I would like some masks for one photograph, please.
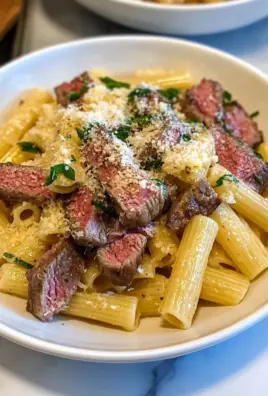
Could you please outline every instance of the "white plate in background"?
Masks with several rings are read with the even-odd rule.
[[[209,4],[175,5],[155,3],[142,0],[75,0],[80,4],[106,18],[118,23],[132,28],[150,32],[169,34],[192,35],[210,34],[222,32],[243,27],[268,16],[268,0],[232,0]]]
[[[50,323],[42,323],[26,312],[26,302],[18,298],[0,293],[0,335],[25,346],[47,353],[75,359],[108,362],[130,362],[169,358],[189,353],[216,343],[234,335],[252,325],[268,314],[268,271],[254,281],[244,301],[236,307],[224,307],[205,304],[199,308],[191,329],[186,331],[163,325],[160,318],[143,319],[139,328],[134,332],[130,333],[92,323],[59,316]],[[24,90],[37,86],[51,89],[64,80],[68,80],[86,69],[95,68],[104,68],[114,74],[115,72],[130,73],[138,69],[161,68],[182,71],[188,70],[196,81],[204,77],[216,79],[244,105],[250,113],[258,109],[261,114],[259,118],[260,126],[268,139],[268,114],[267,110],[268,80],[260,71],[229,55],[211,48],[186,41],[148,36],[117,36],[112,37],[82,40],[52,47],[31,54],[15,61],[0,69],[0,86],[3,93],[0,97],[0,112]]]

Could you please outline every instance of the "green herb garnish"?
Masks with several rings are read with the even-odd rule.
[[[40,153],[42,153],[41,152],[40,148],[31,142],[24,141],[26,142],[21,142],[17,143],[20,147],[23,152]]]
[[[140,126],[145,126],[150,124],[156,117],[153,115],[148,114],[150,115],[140,116],[136,116],[131,118],[131,122],[134,123],[138,124]]]
[[[233,101],[232,94],[230,92],[226,91],[224,91],[223,96],[223,104],[226,105],[236,104],[238,102],[234,100]]]
[[[128,138],[130,131],[130,126],[126,125],[125,125],[120,126],[120,127],[113,131],[114,135],[119,139],[124,141],[125,140]]]
[[[102,125],[97,122],[93,123],[91,123],[86,126],[87,127],[79,128],[77,126],[76,131],[80,140],[86,141],[86,140],[90,139],[90,135],[91,131],[93,128],[98,128]]]
[[[162,168],[160,167],[164,164],[163,163],[161,159],[155,159],[151,158],[147,160],[145,165],[145,169],[147,170],[152,169],[157,169]]]
[[[158,187],[164,187],[165,185],[165,184],[162,180],[155,178],[153,178],[152,181],[154,181]]]
[[[259,185],[263,185],[264,183],[264,181],[262,177],[257,175],[254,175],[254,178]]]
[[[71,161],[72,163],[76,163],[77,161],[74,155],[71,155]]]
[[[30,269],[34,266],[29,263],[28,263],[12,254],[7,252],[5,252],[4,254],[3,252],[3,257],[7,259],[10,262],[14,262],[14,263],[22,265],[28,269]]]
[[[103,77],[99,79],[103,82],[107,88],[111,89],[118,88],[129,88],[132,86],[128,83],[119,81],[113,79],[109,77]]]
[[[177,99],[180,94],[181,91],[179,89],[170,87],[172,88],[164,89],[166,90],[162,89],[158,91],[161,93],[162,97],[163,96],[169,100],[172,101],[175,99]]]
[[[186,134],[182,135],[182,137],[183,141],[188,142],[191,140],[191,136],[189,134]]]
[[[79,92],[75,91],[71,91],[68,96],[69,101],[72,101],[70,102],[80,99],[82,95],[88,91],[89,87],[87,85],[83,85],[80,90]]]
[[[253,119],[259,116],[260,112],[258,111],[253,112],[252,115],[251,113],[249,117],[252,119]]]
[[[128,95],[129,102],[130,101],[134,101],[135,97],[140,97],[145,96],[151,93],[152,91],[151,89],[147,88],[135,88],[135,89],[131,91]]]
[[[117,217],[117,215],[115,209],[112,207],[106,206],[103,202],[96,200],[92,200],[92,204],[99,208],[106,214],[112,217]]]
[[[75,180],[75,171],[72,167],[67,164],[59,164],[50,168],[50,173],[46,181],[46,184],[47,186],[52,184],[57,178],[57,177],[59,174],[63,174],[64,176],[70,180]]]
[[[239,180],[231,174],[226,174],[222,176],[216,181],[216,184],[213,188],[222,186],[224,181],[234,182],[232,183],[237,184],[239,183]]]
[[[259,154],[259,152],[254,150],[254,153],[256,157],[262,160],[264,160],[263,156],[262,156],[260,152]]]
[[[64,136],[65,140],[69,140],[73,137],[70,135],[71,134],[67,135]]]

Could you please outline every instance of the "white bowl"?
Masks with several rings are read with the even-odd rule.
[[[152,3],[141,0],[76,0],[79,4],[83,5],[96,13],[113,21],[132,28],[152,32],[170,34],[195,35],[217,33],[227,31],[245,26],[264,18],[268,15],[268,0],[232,0],[225,2],[212,4],[186,5],[173,5]]]
[[[222,307],[205,304],[199,308],[191,330],[184,331],[162,325],[159,318],[143,319],[137,331],[131,333],[65,317],[58,317],[51,323],[42,323],[26,312],[24,300],[0,293],[0,335],[31,348],[48,353],[76,359],[111,362],[129,362],[168,358],[195,351],[221,341],[249,327],[268,314],[268,296],[267,291],[268,271],[253,283],[244,301],[236,307]],[[239,100],[245,105],[249,112],[260,110],[260,126],[267,134],[268,116],[267,108],[268,80],[262,73],[234,57],[207,47],[186,41],[146,36],[114,37],[83,40],[53,47],[33,53],[6,66],[0,70],[0,85],[2,94],[0,98],[0,113],[22,91],[31,87],[41,86],[50,89],[64,80],[69,79],[85,69],[95,67],[103,67],[112,72],[125,72],[129,73],[141,68],[160,68],[183,70],[188,69],[196,81],[205,76],[218,80]]]

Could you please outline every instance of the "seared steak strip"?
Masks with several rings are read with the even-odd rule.
[[[230,134],[226,132],[219,126],[215,126],[211,130],[214,138],[216,153],[218,157],[220,165],[221,165],[230,171],[233,175],[242,180],[260,194],[268,185],[268,165],[260,158],[256,154],[248,145],[237,139]]]
[[[224,116],[225,126],[235,137],[240,139],[244,142],[248,144],[249,146],[254,147],[261,143],[263,139],[262,132],[258,128],[257,123],[252,119],[250,117],[246,112],[244,108],[240,104],[236,103],[229,105],[225,106],[225,112]]]
[[[45,186],[47,175],[46,171],[40,168],[10,163],[0,163],[0,199],[15,202],[21,202],[23,201],[32,202],[38,205],[55,198],[55,194],[46,186]]]
[[[208,79],[203,79],[200,83],[194,86],[190,89],[186,91],[185,95],[181,103],[183,111],[189,120],[195,120],[203,122],[206,126],[210,126],[214,123],[223,120],[223,89],[219,83]]]
[[[107,244],[107,226],[105,217],[99,208],[92,203],[93,199],[93,195],[88,188],[81,188],[73,193],[70,201],[66,207],[66,212],[69,222],[72,236],[76,242],[81,245],[86,245],[99,246]]]
[[[90,83],[91,85],[93,82],[88,73],[89,72],[83,72],[82,74],[76,77],[70,82],[65,82],[54,88],[57,99],[57,102],[63,106],[63,107],[67,107],[70,103],[75,103],[81,101],[82,96],[87,92]]]
[[[100,268],[103,274],[108,276],[114,284],[121,285],[130,285],[136,273],[138,265],[141,261],[147,241],[147,237],[141,234],[133,233],[134,234],[129,234],[105,247],[97,249],[97,257]]]
[[[134,163],[132,151],[126,144],[107,132],[104,128],[97,128],[91,132],[90,138],[84,148],[84,155],[86,163],[94,168],[99,180],[116,204],[116,209],[120,217],[120,221],[124,226],[133,227],[146,225],[159,214],[160,214],[163,208],[165,200],[165,195],[163,189],[159,188],[154,182],[149,179],[148,175],[144,172]]]
[[[179,234],[181,234],[185,227],[193,216],[200,214],[207,216],[214,212],[221,202],[217,195],[213,189],[205,180],[200,180],[198,183],[192,186],[180,195],[173,204],[168,214],[167,221],[167,225],[173,230]]]
[[[76,291],[82,273],[84,269],[84,262],[78,254],[70,241],[62,239],[41,257],[38,261],[38,265],[27,272],[27,278],[29,282],[29,287],[27,307],[27,311],[30,312],[39,319],[45,322],[50,320],[53,316],[61,311],[69,301],[72,296]]]

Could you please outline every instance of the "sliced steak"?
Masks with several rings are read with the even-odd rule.
[[[219,83],[208,79],[203,79],[199,84],[194,86],[190,89],[186,91],[185,95],[181,103],[182,107],[182,111],[184,112],[188,119],[200,121],[205,123],[205,125],[210,126],[214,123],[223,120],[223,89]]]
[[[38,265],[27,272],[27,277],[29,284],[28,294],[27,311],[30,312],[39,319],[45,322],[50,320],[53,316],[61,311],[69,301],[72,296],[76,291],[82,273],[84,269],[84,262],[78,254],[70,241],[62,239],[41,257],[38,261]]]
[[[40,168],[10,163],[0,163],[0,199],[1,199],[13,202],[21,202],[23,201],[32,202],[38,205],[55,198],[55,194],[46,186],[45,186],[47,175],[46,171]]]
[[[87,188],[81,188],[72,194],[72,197],[69,203],[66,207],[66,213],[70,224],[71,234],[77,244],[84,245],[101,246],[106,244],[108,240],[107,237],[107,229],[106,220],[101,210],[93,204],[92,205],[93,195]]]
[[[248,145],[237,139],[230,134],[226,132],[220,126],[216,126],[211,129],[214,139],[216,152],[220,164],[231,172],[235,176],[243,181],[253,189],[259,193],[261,193],[268,185],[268,165],[260,158],[256,154]]]
[[[237,104],[233,104],[225,106],[225,112],[224,116],[225,126],[233,135],[249,145],[249,146],[254,147],[262,142],[263,140],[262,132],[258,128],[257,123],[249,116],[241,105],[236,103]]]
[[[88,72],[83,72],[82,74],[76,77],[70,82],[65,82],[54,88],[57,99],[57,102],[64,107],[68,107],[69,103],[74,103],[81,100],[81,99],[88,89],[89,85],[93,83],[93,81],[89,76]]]
[[[129,227],[133,227],[146,225],[162,211],[165,201],[165,190],[157,186],[157,184],[150,180],[148,175],[143,171],[134,163],[132,151],[126,144],[112,135],[102,128],[98,128],[94,131],[92,131],[90,139],[84,147],[84,155],[86,163],[94,168],[99,180],[111,197],[115,203],[117,212],[123,225]]]
[[[185,227],[193,216],[200,214],[207,216],[214,212],[221,202],[217,195],[211,186],[204,180],[200,180],[198,183],[192,186],[187,190],[180,195],[173,204],[168,214],[167,220],[167,224],[171,229],[180,234],[181,234]]]
[[[99,248],[97,252],[97,257],[102,273],[109,277],[114,284],[121,285],[130,285],[137,271],[137,267],[140,263],[143,255],[147,240],[146,236],[136,233],[125,235],[122,239],[117,240],[106,247]]]

